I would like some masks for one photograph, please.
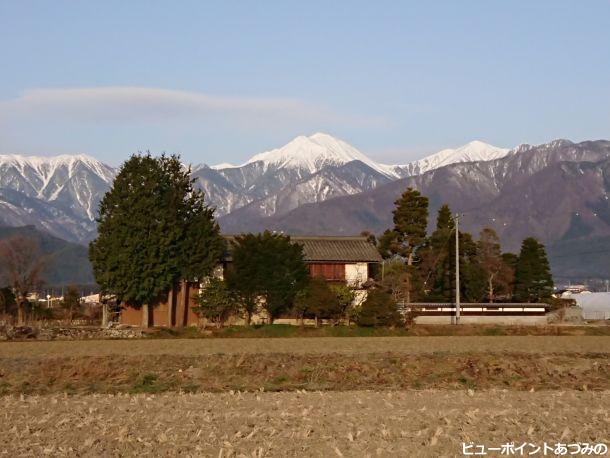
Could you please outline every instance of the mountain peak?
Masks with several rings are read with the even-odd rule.
[[[318,132],[310,136],[298,136],[282,147],[261,153],[254,156],[243,165],[257,162],[261,162],[267,167],[304,169],[310,173],[314,173],[327,166],[342,165],[357,160],[362,162],[382,174],[388,176],[397,176],[389,167],[377,163],[349,144],[328,134]]]
[[[413,162],[398,167],[408,175],[418,175],[448,165],[456,163],[469,162],[486,161],[498,159],[503,157],[510,153],[511,149],[496,147],[480,140],[474,140],[456,148],[448,148]]]

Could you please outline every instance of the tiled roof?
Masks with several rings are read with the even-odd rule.
[[[305,261],[312,262],[380,262],[383,260],[375,247],[367,241],[366,237],[356,236],[349,237],[337,236],[291,236],[292,241],[303,245],[303,249]],[[229,240],[233,239],[233,236],[224,236]]]
[[[306,261],[321,261],[330,262],[334,261],[369,262],[381,262],[382,259],[377,250],[365,237],[303,237],[295,236],[290,239],[295,242],[303,245],[304,256]]]

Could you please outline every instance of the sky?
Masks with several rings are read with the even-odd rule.
[[[0,1],[0,153],[48,155],[86,153],[115,166],[137,151],[178,153],[189,163],[242,163],[252,155],[285,144],[296,136],[325,132],[347,141],[375,160],[388,163],[405,163],[447,147],[455,147],[476,139],[502,147],[542,143],[559,138],[575,140],[610,138],[610,1],[391,1],[179,1]]]

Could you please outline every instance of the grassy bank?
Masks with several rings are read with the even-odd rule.
[[[525,326],[516,325],[512,326],[486,325],[417,325],[406,328],[372,328],[352,326],[340,326],[302,327],[285,324],[274,324],[272,325],[237,326],[225,327],[220,329],[210,328],[202,331],[194,327],[179,329],[160,328],[151,330],[147,336],[151,338],[204,338],[208,337],[225,338],[269,338],[292,337],[365,337],[408,336],[582,336],[610,336],[610,326],[605,325],[595,326],[567,326],[563,325]]]
[[[511,353],[469,353],[459,354],[440,351],[429,354],[412,355],[396,353],[344,354],[218,354],[199,356],[165,355],[145,356],[135,354],[127,356],[65,357],[40,358],[35,360],[19,358],[1,358],[0,363],[0,394],[25,394],[156,393],[170,391],[194,392],[319,390],[323,391],[433,389],[479,389],[504,388],[514,390],[610,390],[610,367],[608,355],[595,353],[541,354]]]

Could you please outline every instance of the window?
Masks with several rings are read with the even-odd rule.
[[[310,276],[315,277],[322,277],[330,281],[345,281],[345,264],[334,263],[330,263],[326,264],[317,263],[315,264],[309,264],[309,268]]]

